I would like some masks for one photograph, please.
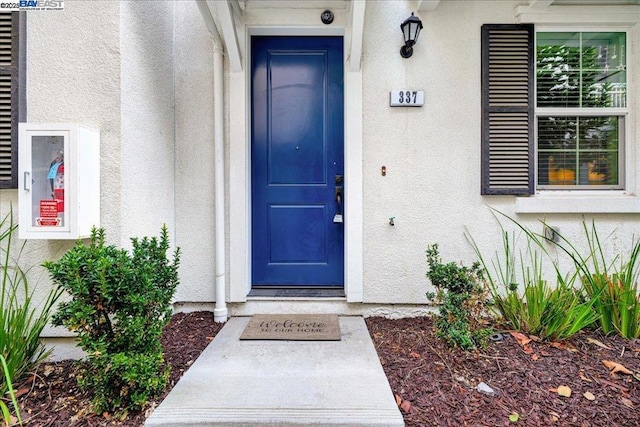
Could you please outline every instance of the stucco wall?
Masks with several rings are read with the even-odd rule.
[[[413,11],[409,2],[374,2],[366,5],[363,75],[364,87],[364,204],[365,302],[388,301],[410,303],[425,302],[426,280],[425,248],[432,243],[439,243],[444,258],[456,261],[469,259],[471,252],[463,237],[463,227],[481,224],[482,229],[492,225],[489,213],[480,194],[480,25],[486,22],[513,22],[513,2],[498,2],[491,8],[471,2],[442,2],[435,11],[420,14],[424,27],[411,58],[405,59],[398,54],[403,39],[398,25]],[[394,89],[425,90],[425,105],[420,108],[389,108],[389,91]],[[388,173],[383,177],[380,170],[384,164]],[[389,217],[395,217],[393,228],[389,224]]]
[[[638,16],[629,18],[609,8],[578,7],[562,12],[538,10],[519,16],[520,1],[441,1],[434,11],[416,11],[417,3],[410,1],[366,2],[362,68],[362,114],[363,186],[363,222],[344,221],[348,232],[363,227],[363,303],[420,304],[426,302],[425,293],[428,289],[424,251],[429,244],[439,243],[443,259],[470,263],[476,258],[463,232],[466,228],[485,252],[492,253],[500,247],[499,227],[489,207],[495,208],[542,233],[540,220],[544,219],[573,241],[581,242],[581,219],[595,219],[604,237],[617,230],[606,244],[608,250],[621,250],[629,244],[631,234],[637,232],[640,207],[635,169],[640,159],[636,146],[639,133],[638,100],[632,100],[627,126],[626,154],[628,169],[624,192],[544,194],[528,198],[505,196],[480,196],[481,84],[481,60],[480,29],[484,23],[514,23],[524,19],[556,28],[600,26],[607,22],[629,30],[629,42],[633,55],[630,70],[638,70]],[[231,246],[230,295],[233,301],[243,301],[250,282],[248,237],[248,151],[247,123],[247,34],[306,34],[334,30],[344,35],[348,59],[351,33],[351,12],[333,4],[336,21],[329,26],[319,25],[319,13],[325,2],[295,3],[271,2],[272,6],[290,5],[292,9],[267,9],[263,3],[248,2],[237,34],[245,69],[229,74],[231,84],[227,100],[231,113],[228,149],[231,153],[229,181],[233,189],[230,202]],[[415,10],[425,24],[413,57],[404,60],[398,53],[403,39],[398,25],[411,14]],[[420,108],[389,108],[389,90],[404,89],[425,90],[425,105]],[[357,71],[345,75],[346,111],[361,100],[354,98],[360,82]],[[354,123],[346,120],[346,153],[352,148]],[[630,94],[638,87],[638,72],[629,72]],[[347,189],[353,189],[354,176],[347,171]],[[353,205],[353,198],[345,197],[346,213]],[[346,252],[361,250],[349,240]],[[381,174],[382,165],[388,170],[385,178]],[[394,217],[395,226],[389,226],[389,217]]]
[[[118,243],[121,225],[119,218],[122,207],[120,180],[121,162],[120,72],[119,23],[120,6],[118,2],[104,1],[88,2],[69,2],[63,11],[26,12],[27,24],[27,117],[29,122],[63,122],[82,123],[101,130],[101,186],[102,224],[109,232],[110,241]],[[46,270],[39,265],[45,260],[57,259],[74,243],[70,241],[28,240],[20,260],[22,267],[29,270],[28,278],[31,286],[35,291],[35,302],[39,301],[50,288],[50,282]],[[13,204],[14,216],[17,220],[17,190],[1,190],[0,195],[0,212],[4,216]],[[47,328],[44,335],[66,335],[66,330]],[[16,241],[16,249],[23,241]]]
[[[364,240],[365,302],[424,303],[427,286],[424,251],[429,244],[438,243],[444,260],[472,262],[475,254],[463,234],[465,226],[488,255],[501,247],[499,230],[489,205],[542,233],[540,220],[544,219],[574,241],[580,241],[582,214],[544,212],[532,214],[519,212],[515,196],[480,196],[481,68],[480,27],[486,23],[515,23],[517,1],[483,2],[442,1],[434,11],[419,13],[425,26],[412,57],[404,60],[398,53],[402,40],[398,25],[412,12],[413,2],[367,2],[365,29],[363,73],[364,89]],[[605,244],[609,250],[627,248],[632,234],[640,234],[638,214],[590,214],[597,206],[581,200],[578,205],[570,201],[559,201],[555,206],[583,207],[587,221],[595,219],[603,237],[615,229],[617,233]],[[389,90],[403,88],[425,91],[425,105],[421,108],[392,108],[388,106]],[[636,146],[639,133],[637,117],[638,103],[634,100],[635,111],[629,124],[630,150],[626,153],[632,166],[640,163]],[[629,41],[635,54],[631,69],[638,70],[638,33],[636,24]],[[639,194],[634,177],[627,182],[629,193]],[[597,205],[616,202],[607,197],[592,201]],[[629,73],[632,87],[637,87],[637,73]],[[381,176],[380,167],[387,167],[387,177]],[[390,216],[395,216],[395,227],[388,225]]]
[[[123,142],[122,168],[123,208],[121,214],[123,242],[131,236],[156,235],[163,223],[168,226],[173,244],[181,248],[180,285],[175,296],[175,302],[214,302],[214,234],[213,81],[212,42],[195,2],[162,1],[151,4],[146,2],[123,2],[121,18]]]
[[[29,122],[69,122],[85,124],[100,130],[101,138],[101,225],[109,230],[109,238],[117,242],[120,235],[121,190],[120,185],[121,161],[120,71],[121,55],[119,43],[120,31],[119,21],[120,4],[108,1],[71,2],[61,11],[27,12],[27,117]]]
[[[362,204],[363,222],[346,226],[363,230],[363,303],[422,304],[428,289],[424,252],[428,244],[439,243],[444,259],[470,263],[475,257],[462,232],[467,228],[485,252],[494,252],[500,245],[499,229],[489,205],[542,232],[539,220],[543,218],[574,240],[580,235],[582,217],[596,220],[604,237],[617,230],[605,246],[611,251],[626,248],[633,234],[640,234],[638,213],[631,213],[639,190],[635,173],[626,180],[627,194],[546,199],[480,195],[480,26],[485,23],[515,23],[518,1],[442,1],[433,12],[417,12],[425,26],[412,58],[404,59],[398,54],[402,41],[399,25],[417,5],[411,1],[370,1],[366,3],[361,86],[358,71],[346,76],[347,109],[354,104],[353,94],[362,93]],[[120,2],[76,2],[67,2],[64,12],[28,12],[28,121],[84,123],[101,129],[101,220],[110,242],[127,247],[130,236],[156,235],[163,223],[168,225],[173,243],[182,248],[181,282],[176,302],[214,302],[214,183],[212,42],[194,1]],[[227,241],[229,260],[228,295],[241,302],[248,290],[248,209],[247,51],[247,29],[296,27],[295,31],[332,31],[345,36],[345,46],[350,46],[350,12],[343,3],[333,3],[337,20],[329,27],[318,21],[324,2],[297,4],[293,10],[248,7],[237,29],[244,69],[240,72],[225,71],[225,96],[228,228]],[[58,258],[73,242],[30,241],[25,265],[35,265],[44,260]],[[638,149],[640,97],[634,98],[627,128],[627,158],[632,172],[640,162]],[[425,90],[425,106],[418,108],[389,108],[389,90],[402,89]],[[631,29],[630,94],[639,93],[639,24]],[[16,190],[0,191],[0,211],[7,212],[10,202],[16,203]],[[43,268],[32,270],[33,283],[49,284]],[[534,214],[535,204],[553,206]],[[628,213],[591,214],[606,209]],[[346,124],[348,135],[354,124]]]
[[[176,301],[187,302],[210,302],[214,300],[215,266],[214,176],[213,79],[213,44],[195,2],[175,2],[175,44],[176,148],[176,241],[182,251],[180,274],[181,285],[176,294]]]
[[[181,246],[184,254],[180,274],[182,282],[175,299],[191,301],[213,301],[213,164],[212,131],[211,44],[195,2],[70,2],[62,12],[28,12],[27,51],[27,107],[29,122],[78,122],[101,129],[101,225],[106,229],[108,242],[128,248],[130,236],[158,235],[161,225],[167,224],[173,244]],[[31,284],[38,287],[37,298],[51,288],[48,274],[39,264],[44,260],[58,259],[75,242],[50,240],[29,240],[22,258],[22,266],[35,266],[30,272]],[[0,213],[7,214],[11,203],[17,211],[17,190],[2,190],[0,194]],[[45,336],[68,335],[64,329],[47,328]]]
[[[166,224],[172,236],[175,235],[175,177],[174,58],[174,2],[170,1],[151,2],[121,2],[120,29],[120,45],[122,54],[121,77],[122,126],[121,183],[123,209],[118,213],[121,224],[123,242],[132,236],[157,235],[162,225]]]

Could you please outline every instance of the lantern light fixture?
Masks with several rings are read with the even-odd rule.
[[[400,26],[403,34],[405,44],[401,48],[400,53],[403,58],[408,58],[412,56],[413,52],[413,46],[416,44],[419,34],[423,27],[422,21],[417,17],[412,12],[410,17],[405,20]]]

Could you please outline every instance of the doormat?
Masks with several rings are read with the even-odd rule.
[[[304,314],[284,315],[280,314],[274,315],[258,314],[253,316],[240,337],[241,340],[281,340],[304,341],[337,341],[341,340],[341,336],[338,316],[334,314],[326,315],[312,315]]]

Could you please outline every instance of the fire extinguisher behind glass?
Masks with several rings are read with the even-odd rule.
[[[58,213],[64,212],[64,159],[62,151],[58,151],[55,159],[51,162],[48,177],[50,184],[52,193],[52,197],[57,203],[57,209]]]

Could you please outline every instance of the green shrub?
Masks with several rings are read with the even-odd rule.
[[[594,306],[599,316],[599,323],[604,333],[608,334],[616,332],[625,338],[632,339],[640,337],[640,297],[638,293],[638,278],[640,271],[640,241],[634,238],[631,243],[631,250],[627,258],[620,254],[614,255],[612,260],[607,260],[594,221],[590,228],[583,220],[583,229],[589,250],[586,255],[582,255],[571,242],[561,235],[559,242],[554,243],[571,258],[580,273],[584,288],[589,296],[595,300]]]
[[[11,254],[13,237],[18,225],[14,223],[12,209],[0,222],[0,267],[2,271],[0,279],[0,296],[2,303],[0,307],[0,354],[4,357],[6,364],[5,376],[0,376],[0,395],[4,396],[9,388],[7,379],[12,379],[14,383],[21,381],[51,352],[46,350],[40,339],[41,332],[48,323],[54,305],[62,292],[56,289],[50,290],[46,295],[44,301],[38,305],[34,300],[34,290],[30,289],[26,274],[19,265],[19,259],[25,245],[23,244],[15,257]]]
[[[492,261],[493,275],[481,252],[471,236],[467,232],[467,238],[471,243],[482,265],[489,287],[491,298],[490,306],[500,317],[507,327],[545,339],[558,340],[565,340],[598,320],[598,315],[594,309],[595,299],[587,301],[580,290],[573,288],[577,275],[574,271],[563,276],[556,262],[551,261],[555,271],[556,285],[551,287],[543,277],[543,255],[548,255],[540,237],[530,231],[520,224],[516,223],[524,233],[527,240],[526,250],[524,254],[520,251],[517,257],[515,248],[516,240],[515,233],[510,234],[501,227],[503,247],[501,255],[496,254]],[[522,284],[523,292],[519,294],[520,280]]]
[[[160,238],[132,239],[133,253],[105,244],[105,234],[103,229],[93,229],[89,246],[79,242],[58,261],[44,263],[54,282],[71,295],[71,300],[61,304],[53,319],[55,325],[61,325],[78,334],[80,345],[88,355],[87,360],[81,363],[81,373],[78,378],[79,386],[92,390],[94,409],[99,413],[106,411],[119,413],[141,408],[147,400],[165,388],[169,370],[164,365],[160,335],[171,314],[170,304],[178,282],[179,248],[175,251],[171,263],[167,257],[169,242],[167,229],[163,226]]]
[[[487,337],[493,332],[483,326],[482,318],[486,296],[481,266],[477,262],[471,267],[460,266],[453,262],[444,264],[439,254],[437,244],[433,244],[426,251],[429,269],[427,275],[437,292],[426,293],[428,298],[441,305],[435,322],[437,335],[453,347],[458,347],[467,350],[486,345]]]

